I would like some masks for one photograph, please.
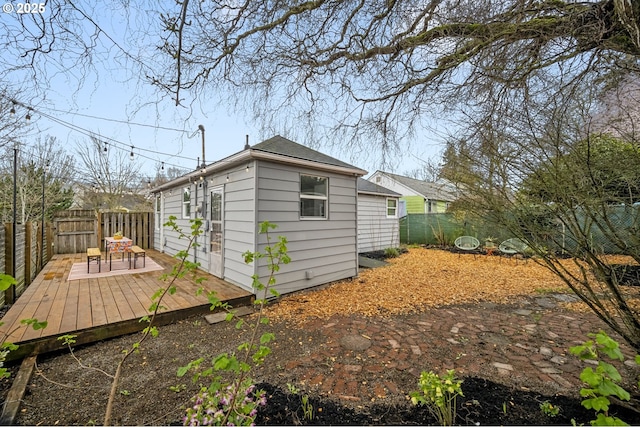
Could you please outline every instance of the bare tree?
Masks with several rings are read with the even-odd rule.
[[[125,79],[145,78],[182,105],[218,99],[237,106],[263,122],[263,128],[302,134],[303,142],[330,141],[363,155],[394,152],[421,129],[425,116],[440,120],[461,110],[514,108],[543,89],[550,99],[558,89],[584,81],[614,84],[637,74],[640,49],[640,0],[559,1],[553,0],[428,0],[417,3],[413,0],[336,2],[320,1],[289,2],[256,0],[204,2],[184,1],[173,3],[111,1],[109,7],[78,1],[47,1],[45,14],[6,14],[1,22],[3,55],[0,64],[9,77],[37,86],[32,92],[44,97],[48,80],[63,73],[76,87],[98,81],[98,68],[128,70]],[[168,55],[147,54],[157,48]],[[118,21],[117,32],[107,24]]]
[[[614,73],[630,75],[638,72],[638,56],[640,52],[640,0],[605,0],[588,2],[521,0],[498,1],[494,0],[434,0],[417,3],[413,0],[336,2],[310,1],[300,3],[251,1],[237,2],[191,2],[186,0],[177,4],[173,12],[161,15],[166,35],[159,46],[173,64],[155,75],[153,81],[161,88],[173,92],[176,103],[183,103],[188,93],[234,88],[244,102],[254,101],[249,110],[266,120],[280,120],[279,125],[309,130],[310,136],[321,137],[316,130],[327,125],[341,132],[330,134],[330,139],[344,141],[351,149],[393,151],[405,136],[412,136],[426,114],[450,111],[460,106],[488,111],[525,102],[528,94],[545,90],[550,98],[557,89],[585,80],[595,82]],[[290,122],[282,123],[283,112],[289,113]]]
[[[602,132],[614,128],[606,125],[600,110],[600,87],[582,85],[559,92],[555,98],[532,98],[518,110],[503,111],[491,121],[474,123],[451,144],[444,170],[450,179],[455,179],[465,190],[465,196],[457,207],[487,218],[504,235],[519,237],[527,243],[535,258],[556,274],[608,325],[640,352],[640,312],[632,277],[640,260],[640,145],[636,139],[624,138],[632,132],[621,132],[615,136]],[[628,114],[614,114],[609,123],[619,123],[616,118]],[[625,110],[624,105],[619,105],[620,111]],[[634,106],[626,112],[631,115]],[[624,255],[616,258],[610,255]]]
[[[45,217],[49,220],[53,212],[68,208],[73,200],[73,190],[70,184],[74,179],[75,168],[73,159],[64,149],[55,137],[47,136],[31,145],[17,145],[18,160],[15,177],[16,181],[16,218],[19,223],[25,223],[29,221],[40,221],[42,217],[42,198],[44,189]],[[0,210],[3,222],[12,222],[13,208],[13,148],[5,147],[0,170]]]
[[[78,153],[83,171],[83,178],[79,183],[82,189],[82,201],[85,206],[90,206],[97,210],[104,209],[111,210],[119,208],[122,204],[122,198],[128,194],[138,193],[142,188],[143,184],[138,174],[140,167],[137,158],[131,158],[130,153],[101,141],[99,136],[93,136],[86,143],[78,145]]]

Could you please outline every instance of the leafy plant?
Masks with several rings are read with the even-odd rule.
[[[194,369],[193,382],[208,378],[210,384],[193,399],[194,406],[188,409],[183,421],[185,425],[211,424],[220,425],[252,425],[257,413],[257,408],[265,404],[264,392],[256,391],[250,373],[252,366],[261,365],[272,350],[266,345],[276,337],[271,333],[264,333],[259,336],[260,325],[268,324],[268,318],[263,314],[268,296],[279,296],[278,292],[272,287],[276,284],[275,274],[279,271],[281,264],[288,264],[291,260],[287,254],[287,239],[281,236],[273,244],[268,230],[275,229],[276,225],[267,221],[260,224],[260,234],[265,234],[267,242],[263,252],[246,251],[243,255],[246,264],[266,257],[269,274],[266,284],[261,283],[259,274],[252,275],[252,285],[258,295],[263,295],[253,303],[259,309],[254,323],[250,325],[251,331],[250,338],[237,347],[239,356],[235,353],[222,353],[211,360],[211,367],[200,369],[205,359],[201,358],[193,361],[178,370],[179,378]],[[221,307],[228,309],[215,298],[209,298],[213,309]],[[244,323],[241,319],[236,325],[239,329],[243,327]],[[233,320],[233,313],[229,312],[226,321]]]
[[[230,384],[225,387],[213,391],[203,388],[192,400],[193,406],[187,409],[183,425],[252,425],[257,413],[257,408],[266,404],[266,392],[256,390],[250,378],[245,378],[240,389],[242,396],[239,396],[234,384]]]
[[[399,256],[400,255],[400,251],[397,248],[389,247],[384,250],[384,254],[385,258],[395,258]]]
[[[617,342],[608,336],[604,331],[600,330],[597,334],[588,334],[594,339],[586,341],[581,345],[571,347],[570,352],[583,360],[597,360],[598,364],[595,370],[591,367],[587,367],[580,373],[580,379],[588,385],[580,390],[580,395],[584,398],[582,404],[585,408],[594,410],[596,414],[596,419],[591,421],[592,425],[600,426],[607,425],[627,425],[624,421],[608,413],[611,401],[609,396],[628,401],[631,395],[620,386],[621,376],[617,369],[611,364],[600,359],[602,354],[612,360],[624,361],[624,357]],[[635,356],[636,363],[640,363],[640,356]]]
[[[551,402],[547,401],[545,401],[540,404],[540,408],[543,413],[549,417],[555,417],[559,414],[560,410],[560,407],[556,406],[554,406]]]
[[[461,385],[463,381],[456,379],[454,370],[448,370],[446,374],[442,377],[432,372],[422,372],[419,379],[419,383],[420,391],[410,393],[411,400],[414,405],[421,404],[426,405],[430,412],[437,420],[439,424],[443,426],[451,426],[455,421],[457,413],[456,401],[458,396],[463,396]]]

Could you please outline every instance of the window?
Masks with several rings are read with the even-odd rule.
[[[300,214],[301,218],[327,218],[328,191],[328,178],[304,175],[300,175]]]
[[[397,218],[398,199],[387,198],[387,217],[390,218]]]
[[[161,223],[161,194],[157,194],[155,200],[155,228],[156,230],[160,230],[162,224]]]
[[[183,193],[182,210],[182,217],[185,218],[190,218],[190,188],[188,187],[184,189]]]

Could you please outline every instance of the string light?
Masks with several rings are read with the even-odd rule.
[[[31,111],[36,112],[42,117],[83,135],[91,137],[96,137],[95,133],[91,131],[60,119],[58,114],[53,116],[39,109],[35,109],[7,96],[0,94],[0,97],[11,101],[12,105],[10,112],[12,116],[16,114],[16,105],[28,108],[29,112],[26,117],[28,121],[32,116]],[[151,127],[151,128],[168,130],[186,133],[185,129],[175,129],[126,121],[115,120],[107,118],[86,115],[47,108],[46,111],[53,111],[104,120],[132,125]],[[157,162],[159,159],[142,154],[146,152],[154,155],[165,156],[187,160],[191,160],[194,158],[142,148],[138,148],[138,155],[142,158]],[[108,139],[111,143],[112,147],[124,151],[127,149],[128,144],[108,137],[101,136],[100,139]],[[167,166],[173,166],[181,169],[185,169],[184,165],[167,163]],[[131,146],[130,157],[133,161],[133,146]],[[107,141],[104,141],[105,146],[102,151],[107,152]],[[186,137],[193,137],[200,130],[196,130],[193,135]],[[163,160],[161,170],[164,170],[165,163]]]
[[[31,110],[31,108],[29,108],[29,112],[28,110],[26,117],[25,118],[27,122],[30,122],[31,118],[30,112]]]
[[[230,178],[228,173],[226,177],[226,182],[229,182]]]
[[[134,154],[133,149],[134,151],[134,146],[131,146],[130,159],[131,160],[133,161],[134,159]]]

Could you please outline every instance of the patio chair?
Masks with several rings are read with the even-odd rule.
[[[480,243],[478,239],[472,236],[461,236],[455,239],[454,246],[462,251],[468,251],[473,253],[475,259],[475,250],[479,248]]]
[[[528,248],[527,244],[518,238],[511,238],[504,241],[500,244],[498,248],[501,253],[508,255],[524,254]]]

